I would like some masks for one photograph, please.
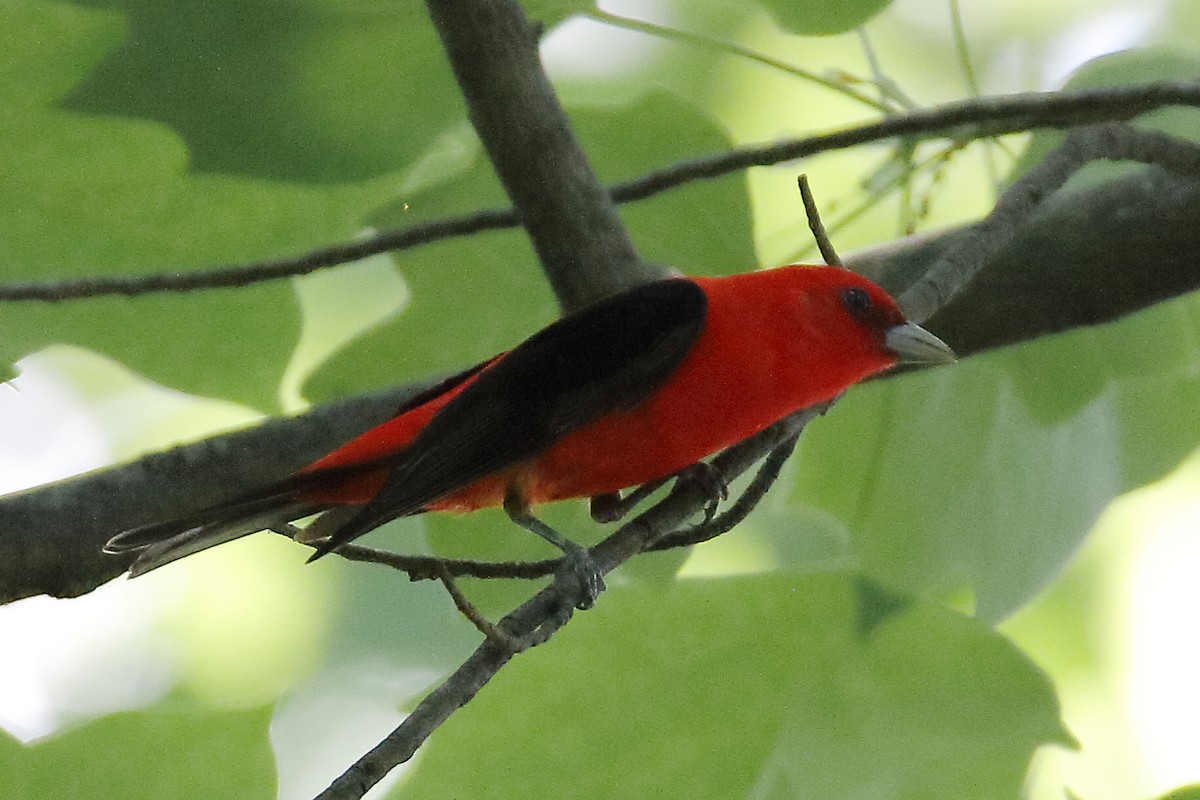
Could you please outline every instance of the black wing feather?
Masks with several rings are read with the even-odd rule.
[[[672,374],[689,351],[704,326],[708,298],[696,283],[684,279],[671,279],[642,285],[604,300],[557,321],[520,344],[438,412],[402,456],[381,492],[319,549],[318,556],[398,516],[414,513],[433,501],[486,476],[528,460],[573,431],[606,414],[635,407]]]

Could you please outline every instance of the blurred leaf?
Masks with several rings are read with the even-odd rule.
[[[322,366],[305,387],[305,396],[320,400],[460,369],[516,344],[558,316],[554,300],[523,232],[511,230],[483,234],[399,254],[397,259],[412,295],[404,315],[370,332]],[[620,213],[643,256],[692,273],[706,274],[743,271],[756,264],[750,236],[750,216],[742,177],[693,184],[660,200],[645,201],[623,207]],[[606,180],[619,180],[678,160],[684,154],[713,152],[728,145],[728,140],[703,115],[669,95],[652,95],[632,105],[574,110],[572,120],[596,171]],[[507,204],[489,163],[478,157],[459,175],[421,190],[373,222],[382,228]],[[626,135],[631,128],[640,131],[638,136]]]
[[[521,4],[526,15],[532,20],[542,23],[547,29],[573,15],[583,13],[595,7],[596,3],[591,0],[521,0]]]
[[[109,797],[130,800],[173,797],[206,798],[234,797],[252,800],[274,798],[276,781],[273,756],[267,738],[270,708],[233,711],[176,711],[163,709],[115,714],[77,730],[25,748],[0,733],[0,796],[25,800]]]
[[[761,4],[772,14],[782,27],[796,34],[815,36],[839,34],[856,28],[889,5],[890,0],[760,0]]]
[[[1200,383],[1200,346],[1188,329],[1200,305],[1194,294],[1099,328],[1077,331],[968,360],[951,368],[856,389],[802,438],[792,498],[813,504],[839,520],[854,541],[863,569],[885,586],[915,593],[945,593],[967,582],[975,588],[978,614],[996,621],[1026,601],[1056,573],[1112,497],[1162,475],[1200,442],[1200,420],[1193,410]],[[1141,361],[1128,355],[1144,348],[1156,355]]]
[[[863,798],[1011,798],[1018,794],[1030,754],[1045,741],[1064,741],[1050,684],[1005,639],[976,622],[927,604],[890,617],[865,638],[854,637],[854,579],[847,576],[761,577],[679,582],[666,591],[618,589],[549,644],[515,661],[431,740],[412,777],[392,796],[447,797],[780,797]]]
[[[674,267],[687,274],[725,274],[749,271],[757,265],[753,244],[751,213],[744,175],[736,174],[719,179],[695,182],[656,198],[622,206],[619,212],[643,258]],[[628,179],[694,157],[720,152],[732,146],[728,134],[701,109],[671,94],[655,91],[631,104],[621,106],[572,108],[571,115],[576,131],[598,175],[608,184]]]
[[[444,127],[465,112],[424,4],[312,0],[282,4],[268,0],[208,0],[202,3],[160,3],[143,0],[91,0],[96,6],[121,9],[127,17],[128,37],[68,97],[65,108],[93,113],[141,117],[162,122],[181,134],[197,171],[245,174],[277,179],[339,182],[362,179],[404,166]]]
[[[1175,789],[1168,793],[1162,796],[1157,800],[1200,800],[1200,784],[1195,784]]]
[[[394,193],[395,177],[314,187],[189,172],[189,154],[173,133],[154,123],[64,111],[48,104],[87,75],[97,60],[117,43],[123,27],[117,15],[32,0],[19,0],[2,10],[0,75],[0,153],[0,280],[19,281],[174,272],[296,253],[352,236],[363,227],[363,214]],[[222,397],[266,408],[276,404],[276,386],[297,337],[298,315],[291,287],[284,281],[243,289],[138,298],[107,298],[58,304],[8,303],[0,330],[0,361],[9,362],[53,342],[77,344],[101,351],[152,379],[189,392]],[[107,114],[136,114],[144,109],[114,87]],[[196,115],[218,120],[213,106],[192,95],[186,102]],[[240,132],[232,129],[220,147],[239,153]],[[217,44],[196,39],[188,52]],[[231,160],[218,165],[227,170],[238,166]],[[225,11],[235,21],[235,7]]]
[[[1099,57],[1080,66],[1063,85],[1063,89],[1080,89],[1127,85],[1146,82],[1175,80],[1192,81],[1200,72],[1200,57],[1163,50],[1127,50]],[[1136,126],[1150,128],[1200,142],[1200,109],[1184,107],[1168,107],[1136,117]],[[1039,162],[1060,142],[1064,133],[1058,130],[1042,129],[1033,133],[1027,147],[1013,167],[1010,180],[1022,174]],[[1098,183],[1124,173],[1133,167],[1127,164],[1118,165],[1098,163],[1089,166],[1070,181],[1070,187],[1076,187]]]

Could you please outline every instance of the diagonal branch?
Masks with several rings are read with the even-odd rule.
[[[1132,161],[1159,166],[1175,174],[1200,180],[1200,146],[1159,132],[1139,129],[1124,123],[1105,123],[1073,129],[1050,154],[1008,188],[989,215],[974,226],[971,235],[941,255],[917,282],[907,289],[897,300],[910,319],[920,323],[948,304],[989,260],[990,254],[1004,251],[1026,227],[1029,220],[1044,200],[1064,185],[1069,178],[1085,165],[1097,160]]]

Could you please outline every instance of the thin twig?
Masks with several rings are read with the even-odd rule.
[[[411,759],[421,745],[452,713],[468,702],[513,657],[512,649],[486,639],[458,669],[420,702],[399,726],[319,795],[316,800],[353,800],[360,797],[395,767]],[[604,575],[648,547],[665,532],[676,529],[709,500],[709,493],[698,482],[680,481],[667,496],[588,551]],[[557,582],[545,588],[495,625],[528,647],[547,640],[570,619],[571,608]],[[731,482],[766,454],[797,435],[818,410],[806,410],[790,416],[716,456],[713,463],[723,481]]]
[[[17,282],[0,284],[0,301],[61,301],[111,295],[133,297],[157,293],[236,288],[262,282],[296,277],[382,253],[399,251],[450,238],[472,235],[483,231],[516,227],[518,222],[513,209],[488,209],[464,216],[436,220],[406,228],[382,232],[372,236],[319,248],[300,255],[236,265],[224,265],[207,269],[121,276],[99,276],[58,281]]]
[[[907,317],[920,324],[947,304],[990,259],[991,254],[1001,251],[1013,241],[1042,202],[1056,191],[1082,166],[1099,159],[1135,161],[1159,166],[1181,175],[1200,178],[1200,145],[1159,132],[1137,128],[1125,123],[1106,123],[1074,129],[1065,135],[1060,145],[1008,188],[989,215],[973,227],[971,234],[946,252],[897,300]]]
[[[871,77],[870,81],[879,91],[883,101],[888,108],[893,110],[897,107],[909,110],[917,108],[918,104],[905,93],[893,79],[889,77],[883,67],[864,25],[857,28],[855,32],[859,41],[863,55],[867,62]]]
[[[808,224],[825,263],[832,266],[842,266],[842,262],[824,227],[819,210],[811,190],[808,179],[806,174],[800,174],[797,180]]]
[[[785,62],[733,42],[657,24],[652,22],[616,15],[598,8],[591,8],[586,15],[599,22],[649,35],[724,52],[763,65],[834,91],[880,112],[889,113],[892,109],[888,104],[877,100],[855,90],[845,83]]]
[[[1167,105],[1200,106],[1200,82],[1164,82],[1055,93],[1030,93],[972,99],[888,117],[878,121],[837,131],[760,146],[734,149],[717,155],[690,160],[611,186],[612,199],[619,204],[638,201],[698,180],[714,179],[755,166],[766,166],[900,136],[918,139],[949,137],[966,141],[1041,128],[1064,128],[1091,122],[1128,119]],[[180,292],[238,287],[264,281],[289,278],[385,252],[394,252],[450,238],[519,225],[513,209],[487,209],[467,216],[443,219],[350,242],[325,247],[297,256],[199,270],[173,271],[145,275],[113,276],[0,284],[0,301],[59,301],[111,295],[136,296],[164,292]]]
[[[1069,92],[1036,92],[977,98],[892,116],[874,122],[837,131],[769,145],[732,150],[721,155],[682,162],[613,187],[613,198],[619,202],[639,200],[697,179],[713,179],[754,166],[766,166],[895,137],[973,139],[1027,131],[1038,128],[1062,128],[1109,120],[1125,120],[1166,105],[1200,105],[1200,82],[1167,82]]]
[[[534,580],[552,575],[562,562],[559,558],[534,561],[491,562],[400,554],[353,544],[343,544],[333,552],[337,555],[351,561],[380,564],[406,573],[411,581],[436,580],[446,573],[455,578],[467,577],[485,579],[509,579]]]
[[[959,0],[948,0],[954,44],[969,97],[979,97],[981,94],[979,82],[975,72],[964,25]],[[982,148],[982,158],[987,176],[997,198],[1001,189],[997,165],[992,143],[985,141]]]
[[[463,593],[448,570],[443,567],[440,579],[456,608],[487,640],[498,647],[509,650],[514,654],[521,652],[523,648],[522,644],[513,638],[507,633],[489,621],[470,601]]]
[[[954,45],[968,93],[972,97],[980,97],[980,88],[971,59],[960,7],[959,0],[949,0],[949,8]]]

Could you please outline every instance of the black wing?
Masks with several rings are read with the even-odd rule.
[[[338,529],[318,551],[318,556],[392,519],[418,511],[431,502],[488,475],[530,459],[566,435],[605,414],[635,407],[674,372],[703,329],[708,301],[700,286],[686,279],[670,279],[640,286],[605,299],[550,325],[513,349],[440,411],[403,454],[383,489],[357,516]]]

